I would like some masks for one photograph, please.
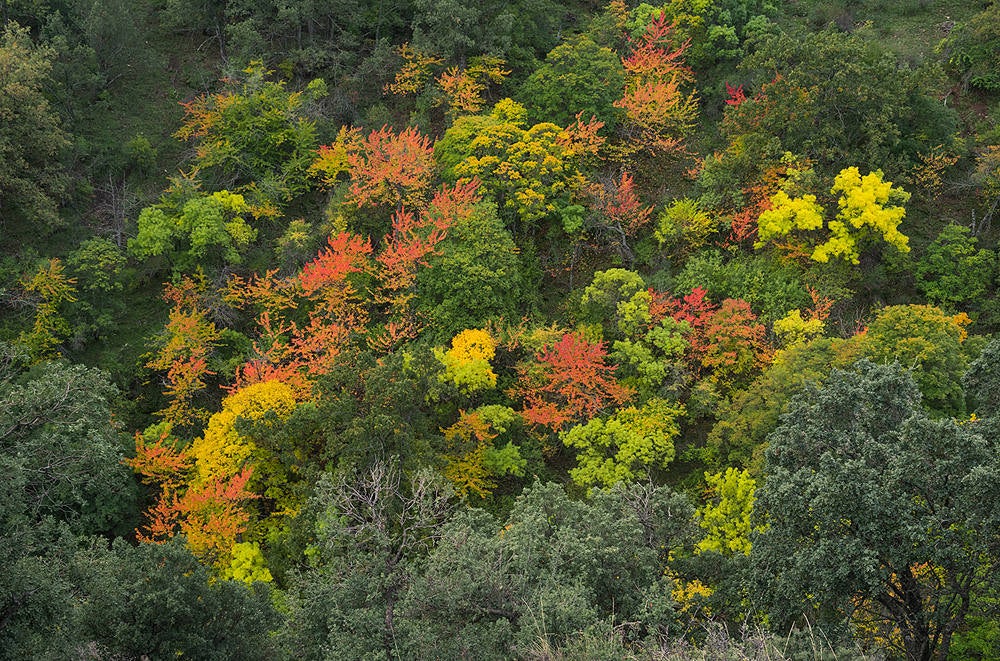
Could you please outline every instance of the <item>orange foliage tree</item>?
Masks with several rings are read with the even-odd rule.
[[[329,372],[342,349],[353,339],[363,339],[373,348],[385,351],[417,336],[423,325],[413,306],[417,273],[455,222],[469,214],[480,200],[476,182],[442,187],[419,213],[400,208],[393,216],[392,227],[375,250],[371,241],[346,231],[329,238],[328,246],[296,275],[280,279],[275,270],[249,280],[234,276],[229,283],[225,299],[238,307],[256,307],[258,334],[255,344],[256,358],[238,370],[238,386],[276,378],[304,390],[312,377]]]
[[[168,406],[157,413],[176,431],[193,429],[207,419],[208,413],[194,404],[194,396],[206,387],[204,378],[212,374],[208,367],[208,360],[220,334],[214,323],[207,318],[204,301],[207,291],[207,280],[202,272],[192,276],[186,276],[177,284],[165,284],[163,298],[173,304],[165,330],[167,338],[165,343],[150,361],[146,362],[147,367],[165,372],[165,394],[169,400]]]
[[[638,42],[631,42],[632,52],[621,60],[626,72],[626,85],[624,95],[614,105],[624,110],[626,120],[623,124],[626,154],[645,151],[654,156],[674,154],[683,150],[683,141],[693,128],[697,112],[697,103],[694,93],[685,90],[694,80],[693,71],[684,64],[684,54],[688,47],[689,41],[676,48],[668,48],[675,25],[667,22],[665,12],[654,17]]]
[[[758,322],[748,303],[735,299],[725,299],[717,310],[708,318],[704,328],[704,350],[701,360],[702,366],[711,370],[711,380],[724,390],[748,385],[752,377],[770,361],[771,352],[766,340],[764,325]]]
[[[194,464],[193,458],[186,452],[176,449],[165,434],[150,444],[139,433],[136,437],[136,457],[124,461],[139,475],[143,483],[160,486],[154,505],[147,510],[147,524],[135,532],[140,542],[160,543],[178,534],[184,534],[193,551],[206,561],[217,563],[226,559],[229,551],[249,525],[251,515],[244,504],[258,497],[246,488],[253,471],[248,467],[233,475],[216,477],[193,486],[189,483]]]
[[[347,202],[357,207],[386,207],[394,209],[423,206],[430,191],[436,167],[430,138],[421,134],[416,128],[408,127],[398,134],[388,127],[384,126],[364,136],[359,129],[342,129],[333,144],[321,146],[309,170],[327,186],[335,185],[342,174],[348,174],[349,184]]]
[[[575,333],[565,333],[558,341],[535,356],[535,362],[519,367],[519,384],[511,395],[520,395],[525,403],[521,414],[526,421],[558,431],[568,423],[588,420],[612,405],[620,405],[629,400],[634,392],[619,383],[614,376],[614,366],[605,363],[606,351],[602,342],[592,343]]]

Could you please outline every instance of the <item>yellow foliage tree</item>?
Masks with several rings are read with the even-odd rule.
[[[807,319],[803,318],[799,309],[793,309],[784,317],[774,322],[773,331],[779,340],[782,347],[786,348],[804,343],[814,338],[822,335],[825,329],[825,324],[821,319],[814,317]]]
[[[56,257],[47,261],[30,277],[24,278],[21,283],[25,291],[39,299],[36,310],[36,314],[32,330],[21,334],[19,340],[28,350],[33,359],[37,361],[58,357],[57,346],[69,335],[71,330],[68,322],[60,314],[60,306],[64,303],[76,302],[76,279],[67,277],[61,260]]]
[[[755,491],[756,483],[747,471],[730,467],[723,473],[710,474],[706,472],[705,477],[712,499],[699,510],[701,527],[706,530],[706,536],[696,545],[696,552],[713,551],[727,555],[739,553],[749,555],[751,549],[750,534],[752,530],[751,515],[755,501]]]
[[[250,385],[224,398],[222,409],[210,418],[203,436],[194,440],[187,454],[193,464],[185,495],[181,499],[181,526],[193,551],[200,556],[210,558],[222,569],[224,575],[244,581],[269,580],[270,576],[259,548],[251,544],[238,544],[239,536],[256,517],[246,509],[246,503],[268,489],[248,485],[249,479],[257,482],[284,478],[268,474],[266,470],[255,470],[255,444],[237,431],[237,423],[241,420],[259,422],[272,415],[286,421],[297,405],[292,387],[274,380]],[[295,514],[294,504],[278,501],[272,517],[278,518]]]
[[[468,329],[457,334],[452,341],[452,348],[446,351],[439,349],[435,349],[435,356],[446,368],[439,378],[444,382],[450,382],[464,392],[470,393],[495,387],[498,378],[491,368],[490,361],[495,357],[496,343],[486,330]]]
[[[268,381],[250,385],[224,399],[221,411],[210,417],[204,436],[193,441],[189,454],[195,461],[193,483],[206,482],[215,478],[235,475],[245,468],[255,448],[253,442],[241,436],[236,429],[237,420],[260,421],[271,412],[281,420],[286,420],[296,407],[294,392],[290,386],[279,381]]]
[[[815,195],[809,194],[793,197],[783,190],[776,192],[770,199],[771,208],[761,213],[758,220],[758,240],[754,247],[759,248],[774,240],[784,238],[796,232],[815,232],[825,229],[825,239],[816,243],[809,255],[812,260],[823,263],[840,257],[858,265],[860,254],[860,244],[869,235],[878,237],[902,252],[909,252],[908,238],[897,229],[905,215],[904,204],[910,199],[909,193],[883,180],[883,173],[879,170],[862,176],[856,166],[842,170],[835,178],[830,194],[838,195],[838,212],[835,218],[825,223],[826,212]]]

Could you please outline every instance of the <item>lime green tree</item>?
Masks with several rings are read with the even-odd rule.
[[[243,195],[224,190],[189,199],[177,213],[164,204],[147,207],[139,215],[137,236],[128,241],[128,251],[139,260],[163,255],[179,270],[189,270],[209,258],[229,264],[240,264],[242,255],[256,237],[258,232],[245,220],[250,208]]]
[[[749,555],[751,550],[750,534],[753,528],[751,520],[755,499],[756,482],[750,475],[749,471],[730,467],[723,473],[705,473],[705,480],[710,499],[698,511],[700,518],[699,523],[705,531],[705,536],[696,546],[696,552],[712,551],[726,555],[738,554]]]
[[[620,410],[606,420],[595,418],[584,424],[576,426],[560,435],[564,444],[577,450],[577,466],[569,471],[574,482],[582,486],[611,486],[619,482],[635,480],[648,475],[651,469],[666,467],[675,457],[674,439],[680,434],[679,421],[686,413],[683,405],[654,397],[639,408],[631,407]]]
[[[322,79],[313,80],[303,91],[289,92],[283,82],[271,82],[268,72],[259,61],[244,70],[244,77],[223,92],[201,96],[185,104],[185,118],[175,137],[193,142],[196,154],[192,166],[197,177],[213,189],[232,189],[247,195],[259,215],[277,215],[277,208],[309,188],[308,169],[318,148],[315,123],[310,117],[311,107],[328,92]]]

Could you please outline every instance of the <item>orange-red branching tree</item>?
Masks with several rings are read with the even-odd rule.
[[[535,362],[523,365],[518,369],[520,378],[515,394],[519,394],[524,400],[522,415],[526,421],[558,431],[569,423],[589,420],[611,406],[618,406],[629,400],[633,393],[629,388],[620,384],[614,376],[614,366],[606,364],[606,351],[602,342],[592,343],[575,333],[566,333],[558,341],[535,356]]]
[[[415,338],[421,329],[421,323],[412,309],[418,268],[429,265],[426,261],[456,222],[472,213],[474,205],[479,202],[478,180],[443,187],[437,191],[427,208],[418,214],[402,209],[394,215],[391,232],[383,237],[381,252],[376,256],[378,288],[373,294],[373,301],[383,306],[385,322],[380,332],[374,333],[369,340],[373,347],[387,350],[403,341]]]
[[[449,67],[436,78],[437,85],[441,92],[438,104],[446,106],[448,116],[452,119],[462,115],[479,113],[485,105],[484,93],[490,83],[501,84],[511,71],[506,69],[504,60],[490,55],[470,59],[469,65],[465,68]]]
[[[415,208],[423,206],[431,189],[436,167],[431,139],[410,126],[397,134],[390,128],[384,126],[364,136],[359,129],[342,129],[333,144],[322,146],[309,170],[328,186],[336,185],[342,174],[347,174],[349,185],[347,202],[358,207],[383,207],[398,209],[404,206]]]
[[[689,44],[685,42],[679,48],[668,47],[675,25],[667,22],[665,12],[653,17],[642,38],[632,44],[632,52],[622,60],[626,73],[625,95],[614,104],[625,111],[624,133],[626,154],[644,151],[654,156],[675,154],[683,151],[683,142],[693,129],[697,113],[697,102],[694,92],[687,89],[694,80],[693,71],[684,64],[684,54]]]
[[[160,543],[180,533],[184,534],[191,548],[200,557],[212,563],[222,560],[248,526],[251,516],[245,504],[258,496],[246,489],[253,470],[247,467],[234,475],[217,477],[195,485],[188,484],[194,469],[194,459],[182,450],[177,450],[165,434],[149,444],[139,433],[136,437],[136,456],[125,461],[139,476],[144,483],[159,486],[160,491],[154,504],[147,511],[147,524],[135,532],[140,542]]]
[[[254,307],[257,311],[257,335],[254,346],[257,357],[237,370],[237,388],[278,378],[301,391],[309,390],[309,378],[329,372],[340,352],[353,335],[363,333],[369,321],[369,303],[355,278],[373,272],[371,241],[343,231],[328,240],[328,245],[295,276],[280,279],[274,270],[249,280],[233,277],[228,284],[227,300],[238,307]]]
[[[456,221],[469,215],[480,200],[476,181],[441,188],[420,212],[401,208],[393,214],[392,227],[375,249],[370,240],[344,231],[330,238],[326,247],[296,275],[280,279],[275,270],[249,280],[233,277],[228,286],[227,300],[238,307],[254,307],[257,311],[258,336],[255,343],[257,358],[238,370],[237,387],[277,378],[301,391],[308,390],[311,378],[330,371],[344,346],[355,340],[365,341],[374,349],[387,351],[413,338],[422,330],[422,324],[413,307],[417,274]]]
[[[625,236],[634,237],[639,229],[648,223],[652,212],[652,207],[643,205],[636,192],[633,177],[627,171],[622,173],[620,181],[615,182],[601,190],[598,196],[598,203],[601,210],[612,226]]]

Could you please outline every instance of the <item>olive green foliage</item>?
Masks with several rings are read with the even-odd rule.
[[[683,255],[689,252],[698,250],[704,246],[711,235],[720,229],[721,219],[713,216],[701,209],[697,201],[687,198],[681,198],[671,202],[658,214],[653,235],[660,245],[674,255]]]
[[[413,0],[413,43],[423,51],[442,54],[460,61],[468,57],[483,54],[496,55],[519,67],[532,63],[556,45],[556,38],[564,21],[560,7],[552,0],[487,0],[475,3],[464,3],[455,1]]]
[[[767,16],[774,13],[774,6],[762,0],[670,0],[657,5],[641,3],[631,13],[630,27],[648,24],[650,15],[658,11],[664,11],[668,20],[677,23],[677,39],[679,43],[689,39],[691,43],[687,58],[690,64],[700,70],[726,60],[736,60],[744,55],[744,45],[748,35],[756,24],[767,24]]]
[[[0,166],[0,215],[4,235],[31,236],[43,235],[60,226],[59,205],[67,191],[69,181],[62,159],[69,144],[69,137],[62,127],[58,116],[47,100],[45,92],[50,82],[48,77],[55,54],[52,49],[34,45],[27,29],[21,28],[15,23],[6,23],[0,36]]]
[[[710,466],[721,468],[732,466],[751,468],[754,474],[760,474],[767,435],[778,425],[780,416],[787,411],[790,400],[804,391],[808,384],[821,384],[833,366],[846,366],[855,359],[857,350],[852,343],[837,339],[819,338],[812,341],[792,346],[780,352],[768,368],[744,390],[736,392],[717,411],[717,421],[708,436],[704,457]]]
[[[417,282],[420,305],[428,316],[433,333],[442,338],[449,338],[465,328],[482,328],[489,319],[503,318],[514,321],[517,317],[525,295],[521,265],[513,239],[498,217],[495,205],[482,202],[471,214],[459,220],[428,262],[429,268],[418,271]]]
[[[896,361],[913,372],[913,377],[920,388],[926,405],[941,412],[958,413],[964,409],[961,379],[970,360],[965,348],[966,334],[965,327],[970,320],[965,315],[949,316],[936,307],[921,305],[905,306],[891,306],[880,311],[863,336],[856,338],[862,354],[876,362],[889,363]]]
[[[369,351],[351,351],[349,360],[340,361],[332,371],[319,380],[316,386],[318,396],[312,405],[293,412],[286,424],[297,433],[293,436],[312,447],[314,468],[326,466],[362,469],[381,459],[392,456],[399,457],[407,470],[431,463],[436,449],[432,445],[439,428],[429,414],[430,405],[421,394],[427,393],[428,399],[441,393],[441,385],[436,377],[440,367],[429,351],[412,354],[396,353],[381,359]]]
[[[754,310],[760,310],[760,321],[770,324],[783,317],[792,309],[804,309],[810,305],[811,300],[800,270],[772,255],[754,255],[738,254],[729,259],[722,251],[712,250],[700,253],[687,261],[683,270],[677,276],[674,288],[678,291],[685,291],[700,287],[706,290],[711,300],[720,301],[729,298],[746,300]]]
[[[963,84],[993,92],[1000,90],[1000,30],[1000,4],[991,0],[983,10],[967,21],[956,25],[942,44],[946,54],[948,67],[960,78]]]
[[[723,129],[731,147],[723,157],[729,168],[752,175],[765,163],[776,163],[785,151],[802,156],[814,163],[821,176],[830,177],[856,163],[877,164],[891,180],[897,178],[916,162],[918,151],[926,150],[926,144],[949,144],[955,125],[955,113],[925,98],[929,95],[928,75],[898,63],[894,54],[865,29],[847,33],[827,29],[823,32],[771,31],[760,35],[751,54],[740,65],[753,80],[753,86],[746,89],[747,100],[727,109]],[[913,126],[920,126],[920,139],[911,131]],[[937,113],[933,118],[923,116],[930,112]]]
[[[689,322],[677,321],[668,315],[658,324],[639,334],[613,343],[611,357],[619,366],[618,373],[622,383],[635,388],[642,397],[676,396],[678,388],[685,383],[687,374],[682,359],[690,344],[685,336],[690,330]]]
[[[256,204],[262,206],[285,204],[309,188],[307,169],[314,159],[318,144],[315,121],[310,117],[313,107],[329,92],[323,79],[312,80],[303,91],[288,91],[284,82],[269,81],[270,74],[259,61],[244,70],[242,79],[230,89],[217,94],[200,97],[186,105],[187,118],[175,137],[194,141],[196,153],[192,166],[199,179],[213,189],[232,189],[244,193]]]
[[[604,122],[606,131],[614,131],[620,111],[613,106],[624,90],[625,76],[620,57],[609,48],[597,45],[587,34],[572,37],[549,52],[544,63],[526,80],[519,93],[531,117],[565,126],[573,122],[579,114],[584,121],[594,117]]]

